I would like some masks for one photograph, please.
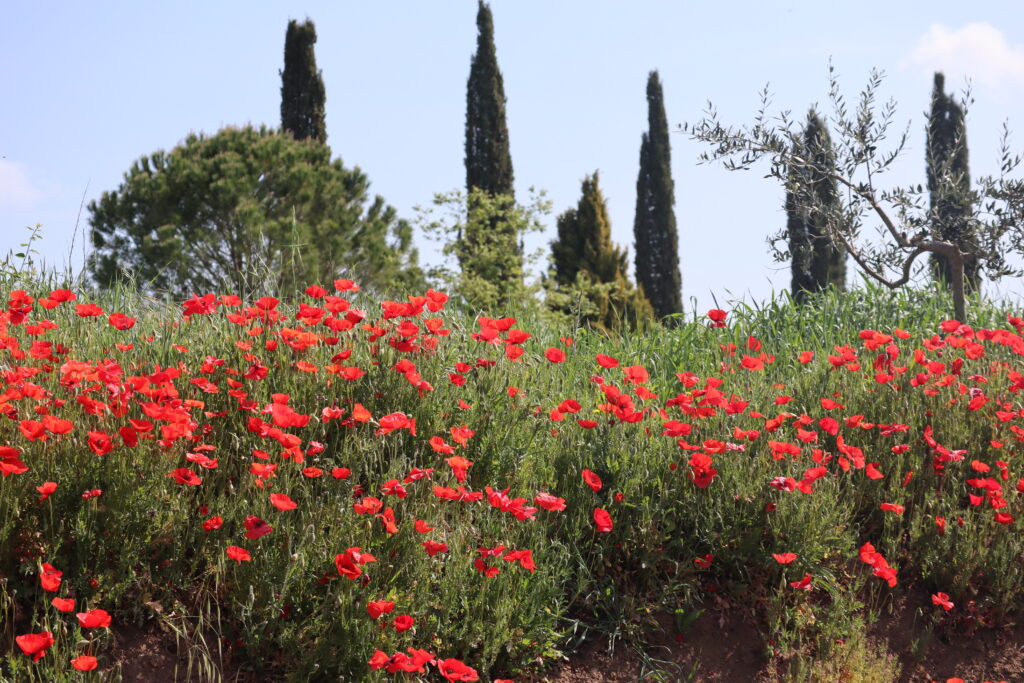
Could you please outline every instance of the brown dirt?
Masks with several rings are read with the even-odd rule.
[[[658,627],[651,630],[646,659],[621,640],[609,656],[606,643],[597,639],[586,643],[563,664],[531,680],[548,683],[624,683],[642,680],[655,666],[663,675],[655,679],[720,683],[767,683],[774,680],[774,668],[765,659],[759,624],[748,614],[735,609],[708,609],[693,624],[686,635],[677,634],[671,616],[658,617]],[[953,627],[936,629],[929,641],[922,622],[915,622],[913,605],[921,604],[921,596],[913,595],[897,606],[898,614],[868,626],[870,640],[884,645],[901,660],[903,675],[898,683],[930,683],[958,676],[968,683],[1024,681],[1024,625],[1007,624],[1000,628],[985,628],[968,620]],[[113,658],[120,663],[124,681],[134,683],[166,683],[174,680],[175,671],[184,672],[173,635],[151,624],[144,628],[116,627]],[[230,669],[224,673],[224,681],[244,681],[246,677]],[[922,659],[914,659],[915,646]],[[181,672],[177,681],[188,681]]]
[[[936,631],[928,641],[923,623],[915,623],[912,605],[927,604],[928,596],[911,595],[897,607],[897,615],[883,619],[868,628],[869,640],[884,646],[899,658],[903,673],[898,683],[930,683],[958,677],[969,683],[997,682],[1024,683],[1024,625],[1006,624],[999,628],[980,627],[969,622]],[[663,680],[767,683],[776,679],[775,667],[764,659],[765,650],[758,625],[748,615],[740,616],[737,610],[716,611],[707,610],[693,625],[685,636],[675,635],[671,618],[658,619],[663,629],[650,637],[653,647],[646,654],[662,661]],[[610,657],[602,643],[588,643],[567,662],[536,680],[552,683],[622,683],[641,680],[643,673],[642,658],[621,643]],[[915,642],[920,660],[914,658]],[[923,638],[926,647],[919,647]]]
[[[761,656],[762,645],[757,628],[748,617],[741,616],[738,610],[717,611],[707,610],[697,618],[686,635],[676,634],[671,616],[658,617],[659,627],[649,637],[652,646],[645,652],[652,660],[645,669],[643,658],[624,644],[619,644],[613,656],[608,656],[602,643],[589,643],[568,662],[539,680],[554,683],[622,683],[641,680],[655,666],[672,680],[688,680],[727,683],[739,681],[754,683],[768,680],[764,661]]]
[[[179,653],[178,643],[173,633],[161,630],[154,621],[141,628],[129,625],[114,627],[114,645],[110,657],[120,665],[122,680],[126,683],[188,683],[204,680],[199,673],[188,674],[187,658]],[[222,681],[233,681],[239,683],[248,680],[231,666],[218,666]]]
[[[131,626],[114,627],[115,645],[112,651],[112,658],[120,663],[123,680],[127,683],[147,683],[158,680],[163,676],[165,680],[172,678],[175,667],[178,662],[176,642],[173,635],[161,632],[154,624],[141,629]]]

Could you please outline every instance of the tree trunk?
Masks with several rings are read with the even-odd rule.
[[[962,252],[958,248],[951,251],[948,257],[952,278],[951,286],[954,304],[954,316],[961,324],[966,322],[965,306],[964,269],[964,260]]]

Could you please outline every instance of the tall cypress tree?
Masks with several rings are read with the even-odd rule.
[[[287,27],[284,57],[284,69],[280,73],[282,79],[281,94],[281,127],[299,141],[311,138],[325,144],[327,137],[325,123],[325,91],[321,72],[317,70],[313,46],[317,40],[315,26],[308,18],[302,25],[292,19]]]
[[[944,75],[936,71],[927,132],[926,158],[928,187],[930,195],[931,215],[937,235],[943,239],[958,245],[962,252],[970,254],[976,250],[969,220],[972,215],[973,198],[970,181],[964,112],[954,98],[944,92]],[[936,279],[948,284],[952,281],[952,269],[946,257],[935,254],[932,260],[933,273]],[[966,288],[977,289],[980,285],[980,275],[976,260],[968,255],[964,265],[964,283]]]
[[[463,274],[470,279],[481,278],[503,289],[502,299],[506,304],[519,297],[522,280],[522,253],[519,241],[519,229],[508,213],[514,208],[513,174],[505,112],[506,101],[502,76],[497,63],[492,15],[489,6],[481,0],[478,5],[477,24],[478,32],[476,52],[472,58],[467,90],[465,157],[467,197],[467,214],[470,218],[481,213],[491,213],[486,221],[468,220],[464,231],[460,234],[458,254]],[[485,210],[490,205],[506,207],[506,211],[492,212]]]
[[[476,188],[492,194],[514,196],[512,163],[509,148],[509,137],[505,113],[506,98],[504,92],[502,75],[498,66],[494,41],[493,19],[489,6],[480,0],[478,7],[477,22],[478,32],[476,52],[472,59],[467,88],[465,159],[467,193]]]
[[[663,99],[662,87],[657,72],[651,71],[647,85],[648,116],[649,130],[642,136],[634,229],[636,248],[635,262],[637,282],[645,293],[659,318],[682,312],[681,277],[679,269],[678,240],[674,210],[674,185],[671,175],[669,134]]]
[[[834,152],[828,130],[813,108],[808,114],[800,147],[798,153],[814,163],[814,167],[800,173],[790,172],[786,198],[787,229],[792,263],[791,293],[798,302],[805,300],[808,293],[820,291],[831,285],[841,291],[845,289],[846,269],[846,251],[834,244],[828,233],[826,221],[836,219],[839,208],[839,199],[836,182],[826,174],[835,166]]]
[[[642,290],[635,288],[628,278],[628,254],[611,242],[611,227],[604,196],[599,186],[598,172],[583,180],[581,197],[576,208],[568,210],[557,218],[558,239],[552,243],[553,276],[556,283],[563,292],[571,291],[588,298],[594,313],[586,318],[597,327],[609,330],[618,330],[652,318],[653,311]]]

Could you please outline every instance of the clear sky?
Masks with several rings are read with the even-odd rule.
[[[51,265],[81,268],[89,211],[83,210],[71,254],[80,205],[116,188],[134,159],[175,145],[191,131],[214,132],[225,125],[279,124],[280,71],[287,20],[312,18],[319,34],[315,53],[326,85],[328,141],[335,155],[367,172],[372,189],[409,218],[437,192],[462,188],[466,81],[475,44],[476,0],[242,2],[233,0],[158,2],[9,2],[0,31],[0,256],[23,241],[29,225],[42,224],[41,256]],[[847,95],[856,96],[873,66],[886,71],[882,94],[899,101],[898,120],[910,123],[911,141],[892,181],[924,184],[924,130],[934,70],[945,70],[948,88],[959,90],[970,77],[975,99],[967,120],[972,174],[995,173],[1000,126],[1008,118],[1018,152],[1024,148],[1024,4],[1011,0],[831,3],[805,0],[718,1],[492,0],[497,52],[503,74],[517,194],[524,199],[529,186],[546,189],[555,207],[540,245],[553,238],[555,215],[577,203],[582,177],[599,169],[617,241],[631,248],[640,137],[646,126],[645,84],[650,69],[660,72],[670,126],[699,119],[709,98],[727,123],[751,122],[761,88],[769,82],[776,106],[801,116],[813,103],[827,104],[827,64],[831,56]],[[773,264],[764,239],[784,223],[782,187],[759,172],[735,173],[695,163],[701,146],[674,132],[672,155],[684,301],[694,297],[699,311],[737,296],[758,301],[789,286],[788,264]],[[1004,282],[1000,290],[1018,297],[1024,290],[1021,282]],[[437,258],[424,245],[421,261]]]

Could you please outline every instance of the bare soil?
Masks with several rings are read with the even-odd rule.
[[[640,681],[655,668],[663,673],[660,679],[717,683],[769,683],[776,680],[776,663],[766,660],[768,649],[760,636],[761,627],[748,609],[707,609],[684,635],[676,632],[671,616],[658,617],[659,628],[652,629],[643,655],[621,641],[610,655],[606,643],[596,640],[586,643],[565,662],[530,680],[539,683],[623,683]],[[900,658],[903,674],[897,683],[944,683],[950,677],[960,677],[967,683],[1024,682],[1024,625],[1004,624],[996,629],[982,624],[963,623],[954,628],[937,629],[929,636],[913,616],[914,610],[908,608],[869,626],[869,638]],[[195,676],[188,678],[173,635],[162,631],[153,624],[141,629],[129,626],[115,628],[116,644],[113,653],[126,683],[167,683],[173,681],[202,680]],[[225,666],[222,680],[240,683],[254,679]],[[919,595],[907,601],[916,603]]]

